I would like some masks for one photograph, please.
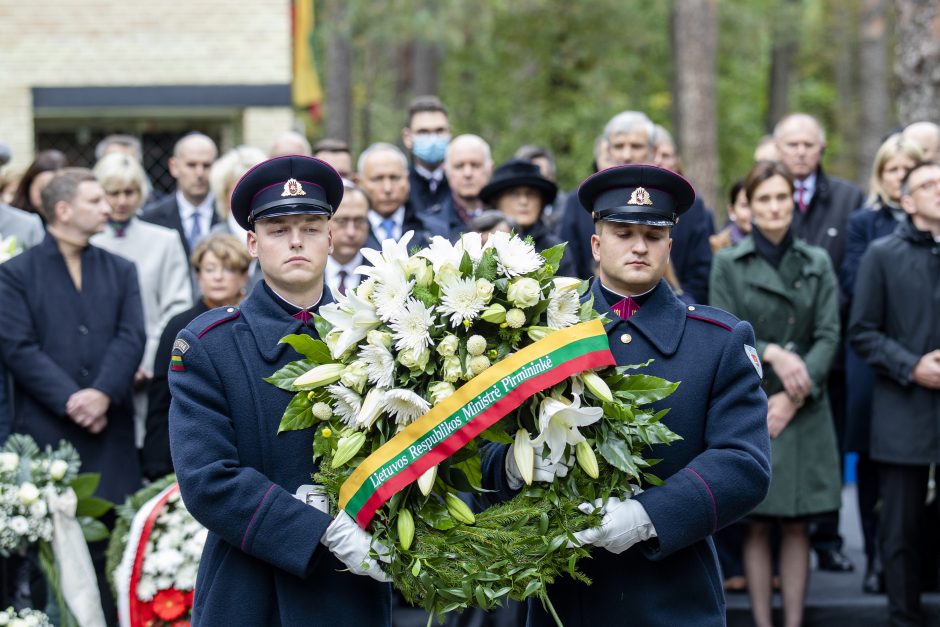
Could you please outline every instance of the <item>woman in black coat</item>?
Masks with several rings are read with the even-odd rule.
[[[244,296],[249,274],[251,259],[244,244],[232,235],[219,234],[209,236],[198,245],[189,259],[197,277],[197,283],[201,297],[192,308],[170,319],[161,336],[154,361],[153,379],[149,388],[148,409],[145,440],[142,452],[142,472],[147,479],[155,480],[173,472],[168,433],[168,415],[171,399],[167,376],[169,370],[172,347],[178,333],[197,317],[213,308],[239,304]]]
[[[861,258],[873,240],[892,234],[899,222],[907,220],[900,206],[901,182],[908,171],[923,155],[918,146],[898,133],[889,137],[881,146],[875,156],[869,186],[868,204],[853,213],[848,221],[846,251],[839,273],[840,286],[850,306],[855,290],[856,277]],[[863,583],[863,591],[870,593],[883,592],[882,567],[876,551],[878,516],[875,510],[880,494],[876,468],[869,456],[869,446],[872,394],[874,378],[871,370],[846,341],[845,360],[847,387],[845,441],[846,450],[858,452],[857,475],[857,496],[867,562],[866,574]]]

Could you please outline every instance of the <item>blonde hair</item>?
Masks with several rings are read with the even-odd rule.
[[[211,191],[216,201],[216,207],[217,213],[222,219],[226,219],[230,213],[230,197],[232,190],[239,179],[251,168],[267,159],[265,153],[257,148],[245,145],[240,145],[228,151],[212,164],[209,175],[209,182]]]
[[[112,153],[101,158],[94,167],[93,171],[95,176],[106,191],[129,185],[136,186],[140,194],[140,207],[144,204],[151,192],[151,184],[143,168],[139,162],[125,154],[117,153]]]
[[[902,133],[895,133],[883,142],[875,154],[872,170],[869,181],[869,195],[867,200],[868,204],[873,205],[879,201],[886,204],[891,202],[881,183],[884,168],[889,160],[899,155],[904,155],[916,163],[923,160],[923,152],[919,145],[910,139],[904,137]]]
[[[200,263],[209,251],[218,258],[225,268],[244,274],[248,272],[252,259],[244,244],[231,234],[216,234],[204,238],[193,251],[190,257],[190,263],[198,275]]]

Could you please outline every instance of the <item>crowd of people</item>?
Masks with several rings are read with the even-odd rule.
[[[231,210],[231,194],[241,178],[271,156],[308,154],[328,164],[343,178],[344,194],[328,223],[333,245],[322,276],[336,298],[358,285],[363,249],[414,231],[411,245],[424,246],[436,235],[453,241],[463,233],[503,230],[530,237],[537,251],[567,242],[559,274],[591,280],[600,273],[599,212],[582,207],[583,198],[559,188],[552,151],[535,144],[520,146],[511,159],[495,168],[489,142],[475,134],[454,135],[446,107],[437,97],[423,95],[410,103],[399,143],[376,142],[356,156],[344,141],[326,138],[312,146],[302,134],[290,130],[273,139],[268,152],[240,145],[222,154],[209,136],[195,131],[179,138],[167,165],[176,189],[155,198],[136,137],[111,135],[99,144],[94,169],[70,168],[62,152],[43,150],[19,177],[8,170],[0,174],[0,237],[10,250],[0,268],[0,439],[26,432],[43,445],[66,439],[78,448],[86,470],[101,473],[100,496],[118,503],[144,483],[173,472],[169,432],[171,354],[179,331],[210,308],[235,307],[254,289],[264,289],[263,269],[246,243],[246,230]],[[937,588],[940,520],[932,477],[940,458],[940,203],[940,126],[916,122],[889,134],[874,156],[867,192],[824,171],[825,131],[818,120],[804,112],[786,115],[756,148],[754,165],[728,190],[726,223],[716,228],[716,213],[697,196],[673,226],[664,277],[676,297],[689,306],[710,304],[752,324],[755,361],[767,399],[766,425],[773,445],[769,495],[743,520],[715,534],[727,590],[748,591],[756,625],[770,626],[773,591],[779,586],[787,625],[800,625],[813,552],[817,568],[845,573],[856,567],[843,551],[839,522],[844,453],[857,452],[858,501],[866,555],[864,590],[887,595],[894,625],[921,624],[920,592]],[[596,138],[593,160],[578,177],[626,164],[652,164],[666,172],[683,173],[673,136],[641,112],[626,110],[613,116]],[[103,546],[91,548],[99,573],[103,573]]]

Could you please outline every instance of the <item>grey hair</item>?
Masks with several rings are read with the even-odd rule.
[[[655,133],[655,125],[644,113],[637,111],[623,111],[611,118],[604,127],[603,135],[605,139],[610,140],[614,135],[632,132],[636,130],[643,130],[646,134],[649,142],[649,146],[652,150]]]
[[[809,114],[801,112],[785,115],[775,126],[773,132],[773,136],[775,140],[780,138],[783,126],[788,122],[794,119],[800,119],[810,121],[815,124],[819,131],[819,137],[821,144],[826,145],[826,136],[822,125],[817,118]]]
[[[408,158],[402,150],[393,144],[385,142],[376,142],[367,147],[359,156],[357,164],[357,168],[358,172],[363,173],[365,164],[368,157],[372,154],[385,151],[393,152],[399,157],[406,171],[408,170]]]

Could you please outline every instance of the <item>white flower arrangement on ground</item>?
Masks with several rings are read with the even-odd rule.
[[[53,627],[52,623],[47,615],[38,610],[27,608],[17,611],[12,606],[0,612],[0,627]]]
[[[108,551],[108,572],[115,590],[122,625],[157,627],[164,625],[179,625],[191,618],[197,571],[208,532],[188,511],[181,497],[174,476],[171,475],[144,488],[133,495],[119,509],[119,518]]]
[[[359,466],[398,434],[409,437],[425,423],[408,428],[444,402],[447,410],[463,395],[447,400],[483,372],[490,376],[508,369],[514,355],[561,330],[599,318],[590,299],[581,303],[588,282],[555,275],[565,249],[561,245],[538,254],[530,241],[498,231],[483,241],[479,234],[466,234],[455,244],[436,236],[428,247],[409,255],[410,232],[399,243],[387,239],[380,250],[361,251],[371,265],[357,269],[366,279],[333,304],[322,307],[315,323],[322,341],[303,334],[281,339],[303,355],[265,380],[296,395],[285,411],[278,431],[313,428],[313,451],[320,468],[313,480],[324,485],[335,513],[341,487]],[[659,482],[649,471],[649,446],[679,439],[660,420],[667,410],[653,411],[644,405],[663,399],[678,386],[651,376],[626,374],[627,366],[567,370],[549,362],[560,373],[548,387],[525,395],[519,406],[425,472],[382,504],[371,521],[370,531],[391,550],[391,562],[383,566],[407,600],[437,615],[471,606],[493,609],[506,597],[521,600],[535,595],[550,607],[545,586],[563,574],[587,581],[575,564],[589,550],[568,545],[573,533],[600,522],[598,511],[586,516],[576,509],[581,502],[623,494],[631,484]],[[480,448],[488,442],[514,444],[515,460],[527,486],[513,499],[475,514],[456,493],[481,494]],[[550,483],[532,482],[535,455],[547,456],[558,470]],[[596,339],[606,340],[602,327],[587,325]],[[575,337],[580,328],[555,337]],[[506,395],[517,386],[504,384]]]

